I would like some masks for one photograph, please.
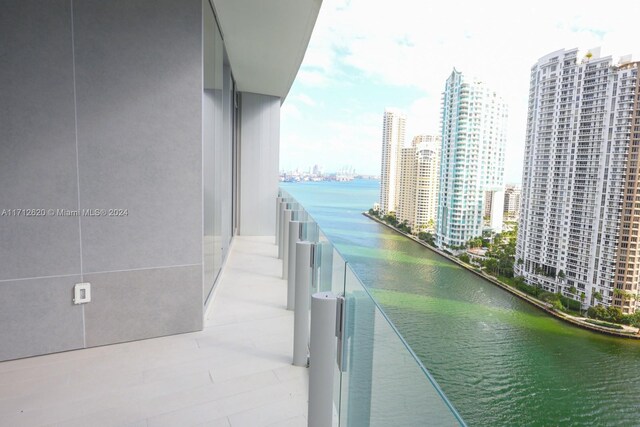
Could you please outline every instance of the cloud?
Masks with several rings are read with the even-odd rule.
[[[440,134],[440,110],[439,95],[435,100],[434,97],[429,96],[420,98],[413,102],[407,112],[407,143],[410,142],[413,136],[423,134]]]
[[[292,120],[298,120],[302,118],[302,114],[295,104],[291,102],[287,99],[282,105],[280,110],[281,116],[281,120],[285,121]]]
[[[342,86],[351,79],[364,80],[372,85],[412,89],[416,94],[401,106],[408,113],[408,141],[415,133],[432,132],[439,129],[440,96],[446,78],[454,67],[466,74],[477,76],[501,93],[509,105],[510,115],[508,130],[507,158],[522,158],[526,122],[529,70],[539,57],[559,49],[602,47],[602,54],[617,57],[630,53],[638,60],[640,47],[634,32],[637,27],[637,6],[627,0],[609,0],[604,8],[600,2],[571,0],[556,1],[544,0],[527,3],[507,2],[500,0],[449,2],[429,2],[413,0],[351,0],[324,0],[296,85],[303,94],[311,88],[327,88]],[[507,181],[520,181],[521,161],[507,164]],[[357,125],[348,117],[339,117],[336,112],[333,120],[345,120],[344,132],[356,138]],[[359,105],[351,98],[362,95],[345,88],[339,95],[343,105]],[[353,113],[367,118],[373,111],[366,105]],[[376,120],[365,125],[380,127],[382,111],[378,108]],[[398,101],[389,90],[386,105],[398,105]],[[301,111],[308,107],[301,98],[296,98]],[[320,96],[313,96],[313,102],[328,103]],[[368,157],[368,153],[361,152],[361,157]]]
[[[313,99],[306,95],[301,93],[295,96],[295,99],[306,105],[310,107],[314,107],[318,104]]]
[[[329,84],[330,79],[331,78],[321,71],[316,71],[308,70],[303,68],[299,70],[299,71],[295,80],[300,82],[306,86],[325,86]]]

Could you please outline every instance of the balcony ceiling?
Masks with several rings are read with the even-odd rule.
[[[238,89],[243,91],[278,96],[284,100],[294,80],[304,56],[321,4],[322,0],[213,0],[231,65]]]

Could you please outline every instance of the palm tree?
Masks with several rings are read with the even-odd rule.
[[[435,221],[432,219],[430,219],[427,223],[427,228],[430,229],[434,229],[435,227]]]
[[[490,258],[485,261],[485,268],[486,268],[494,274],[496,274],[497,271],[499,267],[498,260],[497,260],[493,258]]]
[[[603,300],[601,293],[596,291],[596,292],[593,293],[592,297],[596,300],[600,302]]]

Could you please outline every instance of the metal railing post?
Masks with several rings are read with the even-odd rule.
[[[283,228],[284,212],[288,204],[284,198],[280,204],[279,210],[278,221],[278,236],[277,240],[278,250],[278,258],[282,260],[283,240]]]
[[[276,198],[276,223],[275,240],[275,244],[277,245],[279,244],[280,224],[280,214],[281,216],[280,206],[282,203],[284,199],[284,197],[280,196]]]
[[[283,236],[282,247],[283,254],[282,259],[282,271],[281,275],[282,279],[287,279],[288,268],[287,268],[289,252],[289,232],[290,224],[294,219],[295,215],[295,211],[291,210],[285,210],[285,219],[283,223],[284,228],[282,236]]]
[[[309,339],[309,309],[312,280],[314,248],[314,244],[307,241],[300,241],[296,243],[296,259],[294,301],[294,333],[293,364],[297,366],[307,366],[308,347]]]
[[[278,259],[284,259],[284,248],[286,243],[285,234],[288,230],[288,221],[292,220],[291,216],[287,216],[286,213],[288,211],[296,211],[301,209],[300,205],[296,202],[290,201],[294,199],[289,199],[291,200],[287,202],[283,203],[283,206],[280,224],[280,235],[278,255]]]
[[[308,427],[331,427],[333,419],[333,391],[334,371],[336,364],[336,318],[337,298],[332,292],[320,292],[313,295],[311,299],[311,320],[309,374]]]
[[[287,271],[287,310],[294,310],[295,306],[295,295],[296,259],[297,249],[296,245],[298,241],[303,240],[302,232],[307,222],[299,221],[291,221],[289,227],[289,235]]]
[[[286,226],[286,221],[287,211],[291,211],[291,202],[287,202],[285,201],[282,206],[281,212],[280,225],[279,235],[278,258],[282,260],[284,252],[284,238]]]
[[[295,244],[300,237],[301,217],[303,217],[303,211],[290,211],[290,217],[283,236],[284,240],[284,248],[282,268],[282,278],[288,280],[289,275],[291,270],[290,267],[292,253],[296,252]],[[295,227],[292,228],[291,224],[295,223]],[[291,234],[293,229],[293,237]]]

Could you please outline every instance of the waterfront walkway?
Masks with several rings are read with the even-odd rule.
[[[453,262],[482,278],[539,308],[552,316],[579,327],[596,332],[619,337],[635,339],[640,339],[640,329],[626,325],[622,325],[620,330],[601,326],[590,323],[586,320],[596,320],[571,315],[567,313],[561,312],[553,309],[551,305],[521,291],[509,285],[469,264],[465,263],[456,257],[431,246],[420,240],[415,236],[406,233],[372,215],[367,212],[362,214],[371,219],[412,240],[428,249]]]

